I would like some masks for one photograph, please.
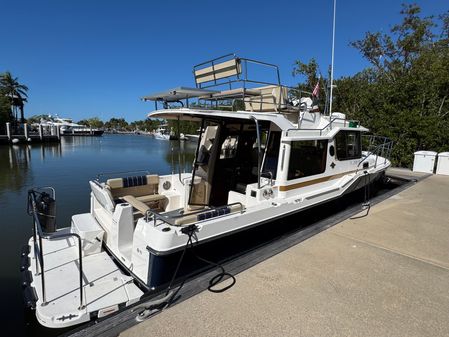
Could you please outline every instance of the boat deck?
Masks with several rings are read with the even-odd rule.
[[[449,222],[448,218],[449,190],[449,177],[433,175],[420,181],[411,187],[372,207],[368,216],[344,221],[237,275],[236,285],[224,293],[218,294],[205,291],[166,310],[150,319],[122,333],[122,337],[150,335],[167,336],[364,336],[449,336],[447,314],[449,310]],[[404,177],[414,176],[402,170]]]
[[[31,270],[33,277],[33,285],[40,301],[36,303],[36,315],[43,325],[51,327],[62,327],[84,322],[89,320],[91,313],[96,315],[100,309],[99,315],[104,315],[117,310],[119,304],[128,305],[138,301],[143,293],[133,282],[133,278],[122,273],[106,252],[99,253],[83,257],[83,286],[84,308],[80,308],[78,244],[74,238],[69,238],[50,241],[43,240],[46,297],[47,303],[42,306],[42,291],[40,274],[35,277],[35,262],[33,249],[31,249]],[[29,244],[32,248],[32,239]]]

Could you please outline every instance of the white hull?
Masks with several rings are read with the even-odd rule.
[[[170,135],[158,133],[155,133],[154,136],[155,139],[162,140],[168,140],[170,139]]]

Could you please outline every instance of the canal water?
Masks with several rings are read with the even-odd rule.
[[[34,186],[52,186],[56,189],[57,211],[57,227],[69,227],[71,215],[89,211],[89,180],[95,179],[98,174],[105,173],[140,170],[146,170],[151,173],[168,174],[180,171],[190,171],[196,144],[188,142],[156,140],[149,136],[137,135],[105,135],[101,137],[63,137],[60,144],[0,146],[0,224],[2,232],[0,237],[1,275],[0,281],[2,336],[38,336],[55,334],[48,330],[40,328],[34,320],[34,316],[23,309],[22,292],[19,267],[20,261],[20,250],[32,234],[32,221],[26,212],[27,190]]]

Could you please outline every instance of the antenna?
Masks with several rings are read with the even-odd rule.
[[[335,39],[335,31],[336,11],[336,0],[334,0],[333,13],[333,21],[332,42],[332,48],[331,65],[331,69],[330,88],[329,109],[329,115],[330,117],[332,113],[333,93],[333,81],[334,63],[334,59]]]

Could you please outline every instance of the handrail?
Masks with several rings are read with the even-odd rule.
[[[42,239],[51,240],[69,237],[76,237],[78,241],[79,268],[80,294],[80,305],[78,309],[80,310],[84,308],[83,285],[82,243],[81,238],[77,233],[65,233],[57,234],[59,233],[52,234],[43,232],[38,215],[38,212],[36,204],[36,189],[30,189],[28,192],[28,203],[27,208],[28,214],[33,217],[33,242],[34,254],[36,261],[36,275],[39,275],[39,266],[40,268],[42,295],[42,306],[47,305],[45,283],[45,271],[44,264]],[[51,189],[53,192],[53,196],[55,195],[54,188],[50,187],[40,188],[41,189]]]
[[[131,170],[129,171],[120,171],[114,172],[98,173],[96,179],[99,180],[102,176],[111,175],[121,174],[130,173],[147,172],[145,173],[149,174],[151,173],[147,170]]]
[[[257,166],[258,164],[257,173],[258,178],[257,185],[258,189],[260,189],[261,165],[261,157],[262,153],[261,148],[261,142],[259,124],[257,118],[253,115],[251,115],[250,118],[251,119],[255,122],[256,128],[257,143],[258,153],[258,159]]]
[[[245,209],[244,205],[240,202],[235,202],[226,205],[215,207],[211,207],[204,209],[196,211],[190,212],[187,214],[181,214],[177,216],[172,216],[171,218],[177,219],[182,217],[187,216],[198,214],[200,214],[204,212],[207,212],[225,207],[229,207],[235,205],[239,205],[241,206],[240,211],[240,213],[244,213]],[[156,220],[158,219],[165,223],[169,225],[175,225],[166,219],[169,219],[169,217],[164,216],[150,209],[146,211],[145,217],[145,221],[148,222],[153,219],[153,224],[155,228],[156,226]],[[156,216],[151,219],[150,218],[151,214],[152,215]]]
[[[326,124],[323,128],[319,129],[301,128],[291,128],[286,130],[286,135],[288,138],[288,133],[291,131],[319,131],[321,136],[323,131],[328,128],[330,127],[332,130],[332,125],[336,120],[340,120],[344,121],[344,127],[346,127],[346,122],[356,122],[358,126],[357,126],[358,128],[360,124],[358,120],[348,120],[344,118],[338,117],[334,117],[333,119],[332,117],[328,124]]]
[[[370,147],[376,140],[380,140],[381,143],[375,146],[372,150],[368,149],[367,153],[358,164],[357,167],[356,173],[358,173],[361,164],[367,160],[371,155],[376,155],[376,159],[374,164],[374,168],[376,168],[379,154],[384,158],[384,163],[386,163],[386,159],[390,157],[394,142],[390,139],[386,137],[381,136],[369,135],[364,135],[362,137],[369,138]]]

